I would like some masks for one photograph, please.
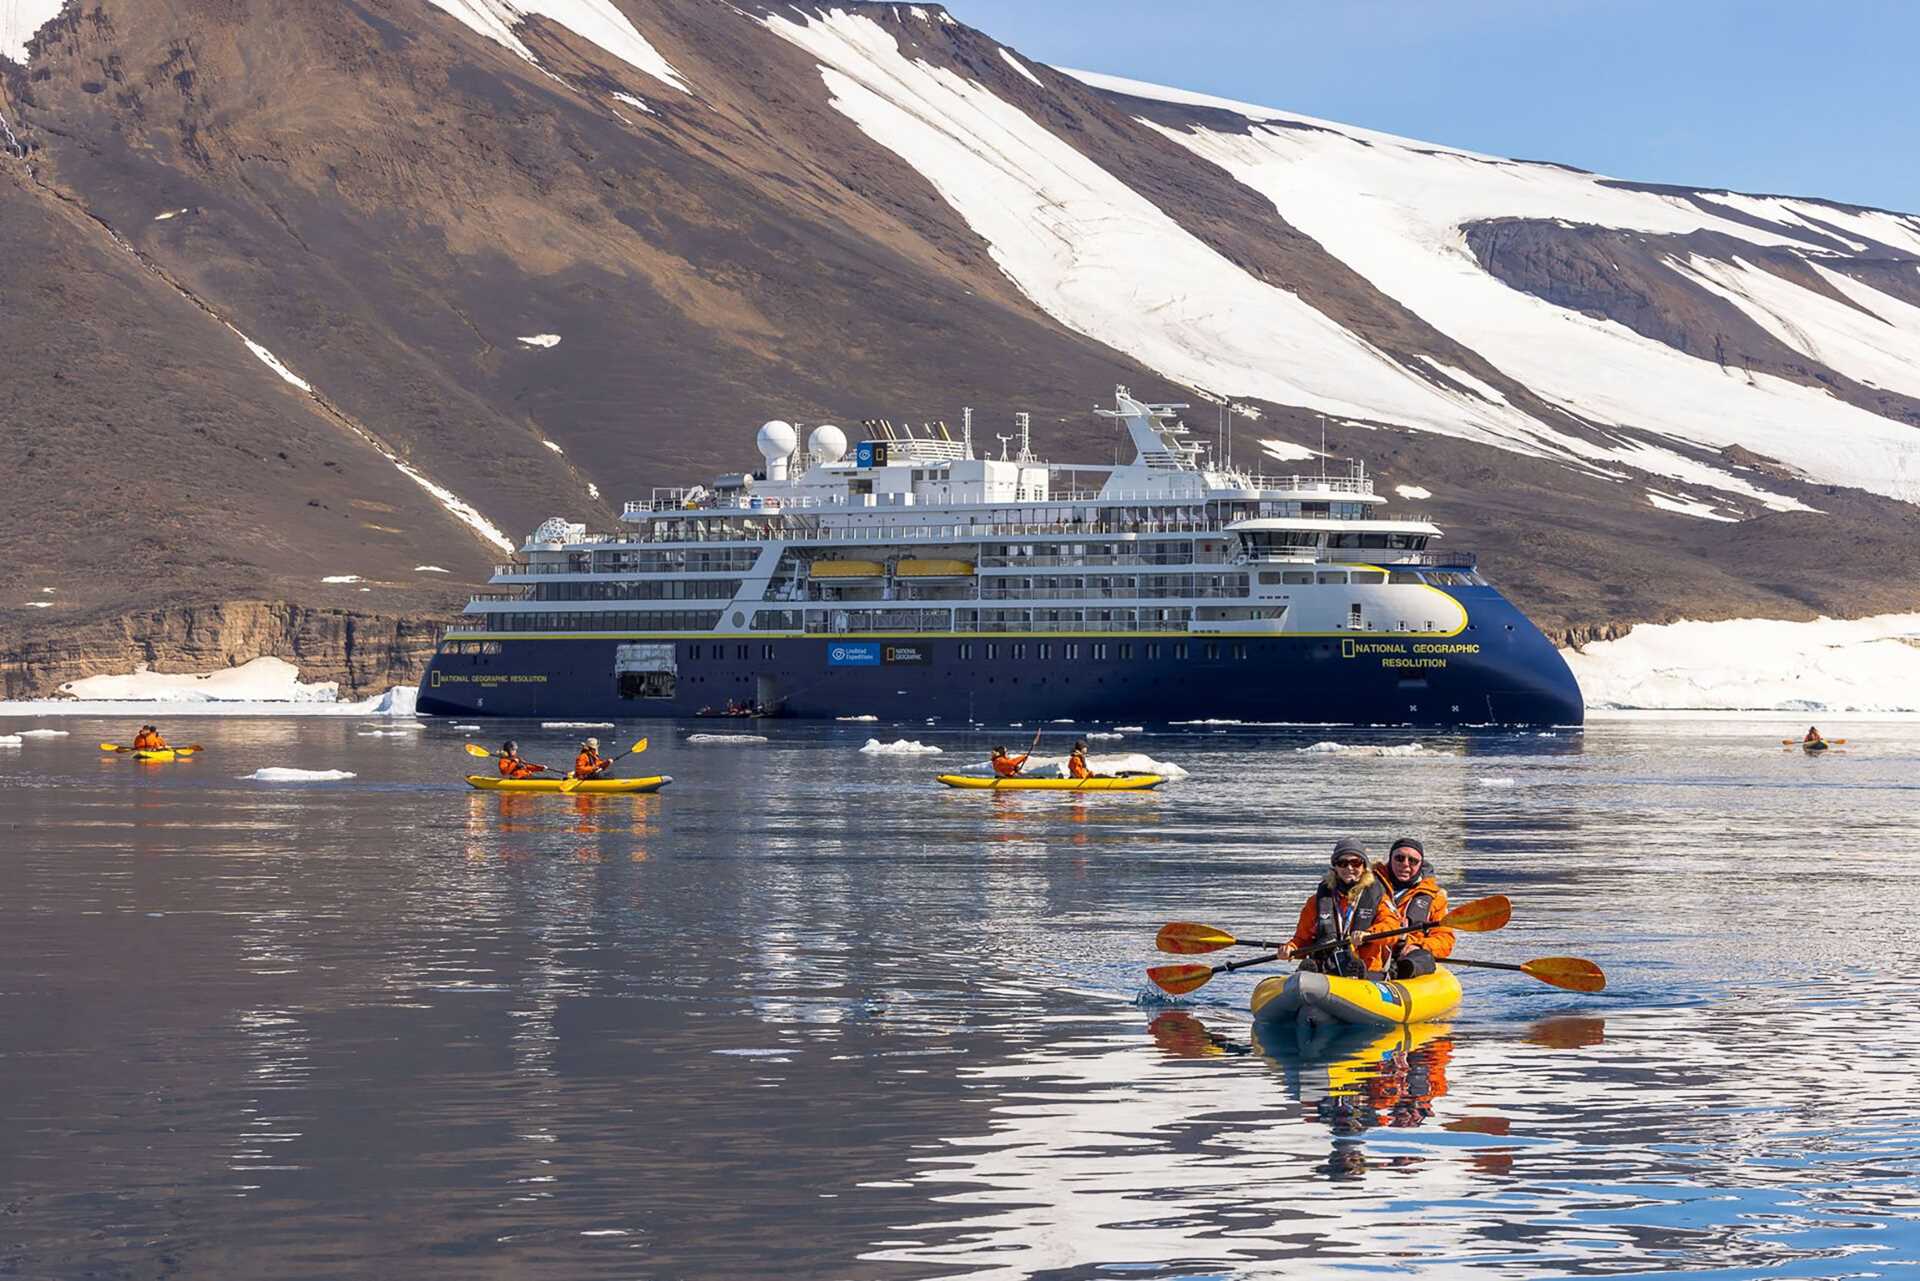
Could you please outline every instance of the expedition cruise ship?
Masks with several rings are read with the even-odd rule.
[[[765,468],[626,505],[620,532],[594,533],[559,518],[542,524],[441,642],[420,686],[419,711],[461,717],[618,717],[732,714],[999,722],[1255,721],[1437,725],[1581,723],[1584,704],[1571,672],[1553,645],[1477,571],[1473,554],[1432,550],[1441,530],[1423,519],[1391,517],[1360,466],[1345,476],[1264,476],[1212,465],[1170,405],[1144,403],[1117,388],[1117,409],[1096,411],[1125,425],[1135,457],[1119,465],[1055,465],[1033,457],[1025,414],[994,458],[974,456],[970,412],[959,440],[939,424],[917,432],[877,420],[852,450],[839,427],[816,426],[805,445],[786,422],[768,422],[757,437]]]

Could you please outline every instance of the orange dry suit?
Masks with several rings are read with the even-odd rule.
[[[1385,864],[1376,864],[1372,870],[1388,889],[1396,912],[1403,925],[1421,925],[1431,923],[1430,927],[1402,938],[1394,949],[1404,957],[1408,953],[1423,950],[1436,960],[1450,956],[1456,941],[1455,930],[1441,923],[1447,914],[1448,896],[1431,875],[1424,875],[1413,884],[1404,888],[1395,887]],[[1426,868],[1423,855],[1422,871]]]
[[[613,764],[611,759],[601,756],[590,749],[582,749],[577,756],[573,771],[574,777],[584,779],[595,777],[611,768]]]
[[[519,757],[502,755],[498,761],[499,772],[504,777],[512,779],[530,778],[543,771],[543,767],[525,761]]]
[[[1351,891],[1339,893],[1335,872],[1330,868],[1312,897],[1303,906],[1291,944],[1300,953],[1362,930],[1374,933],[1395,929],[1402,924],[1384,880],[1369,869]],[[1394,940],[1370,940],[1359,948],[1359,964],[1355,963],[1353,948],[1341,947],[1304,960],[1303,968],[1350,977],[1366,977],[1361,971],[1384,971]]]
[[[995,754],[992,758],[992,766],[995,772],[999,777],[1010,778],[1016,776],[1027,760],[1029,754],[1023,754],[1017,757],[1001,754]]]
[[[1088,765],[1083,751],[1076,750],[1070,755],[1067,765],[1069,777],[1076,779],[1083,779],[1095,777]]]

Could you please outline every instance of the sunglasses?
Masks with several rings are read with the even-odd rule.
[[[1393,861],[1400,861],[1417,863],[1423,861],[1423,856],[1416,853],[1400,853],[1396,852],[1390,856]]]
[[[1358,868],[1366,866],[1363,859],[1341,859],[1335,861],[1333,866],[1338,867],[1354,867]]]

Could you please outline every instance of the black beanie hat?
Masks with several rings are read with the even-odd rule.
[[[1402,836],[1394,839],[1389,848],[1389,856],[1395,850],[1402,847],[1410,847],[1420,854],[1424,862],[1424,849],[1420,840],[1412,836]]]

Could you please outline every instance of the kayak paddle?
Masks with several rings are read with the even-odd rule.
[[[1281,959],[1278,950],[1249,960],[1211,967],[1195,964],[1170,965],[1148,968],[1148,977],[1165,991],[1177,995],[1197,989],[1217,975]],[[1510,920],[1511,908],[1505,896],[1495,895],[1463,906],[1461,910],[1471,924],[1459,923],[1452,912],[1438,924],[1450,925],[1473,932],[1489,932],[1503,927]],[[1366,942],[1419,932],[1431,928],[1436,922],[1368,934]],[[1294,960],[1322,954],[1346,945],[1346,940],[1335,940],[1295,954]],[[1277,946],[1273,944],[1249,944],[1253,946]],[[1227,946],[1239,940],[1229,942],[1218,946]]]
[[[145,750],[170,750],[179,755],[189,755],[204,750],[202,746],[197,744],[161,749],[142,749],[125,745],[103,742],[99,744],[100,751],[107,752],[124,753]]]
[[[1156,937],[1156,945],[1159,951],[1177,954],[1197,954],[1215,951],[1228,946],[1245,946],[1276,949],[1280,946],[1277,942],[1242,940],[1216,927],[1190,922],[1173,922],[1161,928]],[[1511,902],[1505,895],[1494,895],[1450,908],[1447,915],[1439,921],[1381,934],[1370,935],[1369,939],[1389,936],[1388,933],[1408,933],[1438,925],[1470,932],[1490,932],[1504,927],[1511,918]]]
[[[1821,745],[1834,746],[1846,744],[1848,740],[1844,738],[1828,738],[1817,740],[1785,739],[1781,740],[1782,744],[1788,746],[1800,746]]]
[[[616,763],[627,756],[647,750],[649,739],[643,736],[629,749],[613,759],[612,763]],[[567,778],[562,784],[560,789],[561,793],[571,793],[588,779],[575,776],[570,772]]]
[[[483,758],[493,758],[500,755],[473,743],[465,743],[464,747],[468,754]],[[552,772],[549,767],[531,762],[524,762],[543,772]]]
[[[1606,983],[1603,971],[1594,963],[1580,958],[1562,957],[1537,958],[1520,964],[1474,961],[1450,957],[1444,960],[1444,965],[1518,972],[1553,986],[1573,991],[1589,993],[1603,991]]]

